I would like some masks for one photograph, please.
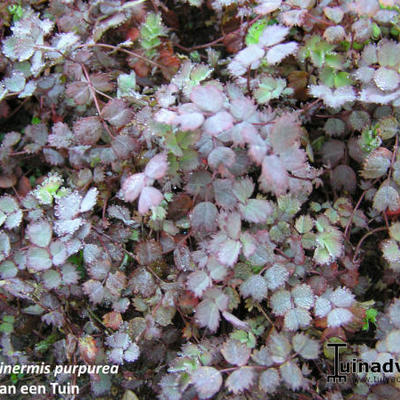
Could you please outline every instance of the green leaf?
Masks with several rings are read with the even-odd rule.
[[[260,36],[264,30],[267,25],[267,19],[264,18],[257,21],[250,27],[246,36],[245,41],[246,45],[257,44],[259,41]]]
[[[2,322],[0,325],[0,332],[7,333],[12,333],[14,329],[14,327],[13,325],[15,321],[15,317],[11,315],[4,315],[2,321]]]
[[[365,322],[362,328],[364,330],[369,330],[369,323],[376,325],[376,316],[378,315],[378,311],[376,309],[372,308],[371,308],[367,310],[366,311],[366,315],[364,319]]]
[[[314,254],[314,258],[317,263],[322,264],[327,264],[333,261],[341,255],[343,250],[343,236],[341,232],[335,228],[332,227],[327,230],[323,232],[318,233],[316,237],[317,248]]]
[[[131,71],[130,74],[121,74],[118,76],[117,83],[118,86],[117,91],[117,97],[122,97],[135,96],[136,79],[136,75],[134,71]]]
[[[260,104],[267,104],[270,100],[275,99],[280,97],[286,87],[286,80],[280,78],[266,77],[261,79],[261,82],[258,89],[255,90],[254,94],[256,101]]]
[[[373,24],[372,22],[372,30],[371,37],[375,40],[379,39],[379,38],[381,34],[381,30],[379,26],[374,22]]]
[[[34,192],[34,196],[38,199],[41,204],[48,205],[52,204],[54,198],[63,181],[59,175],[52,175],[45,179],[45,180],[40,187],[36,188]]]
[[[342,71],[335,74],[334,81],[334,86],[337,88],[344,86],[347,86],[352,84],[353,82],[348,73],[343,71]]]
[[[297,218],[295,225],[296,230],[301,234],[303,234],[309,232],[310,232],[313,227],[314,223],[313,219],[308,215],[302,215]]]
[[[26,81],[25,78],[24,74],[20,72],[13,72],[13,74],[9,77],[5,78],[3,82],[4,82],[5,88],[10,92],[20,92],[24,89]]]
[[[162,22],[161,15],[151,12],[147,14],[145,22],[141,26],[140,31],[141,37],[140,42],[141,46],[145,49],[148,57],[152,57],[156,55],[156,49],[161,43],[160,36],[165,36],[167,31]]]

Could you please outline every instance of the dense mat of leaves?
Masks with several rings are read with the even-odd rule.
[[[328,383],[327,376],[333,371],[333,355],[327,343],[348,343],[345,356],[371,362],[400,357],[400,158],[398,142],[400,109],[400,7],[394,0],[317,1],[309,0],[223,0],[129,1],[34,0],[1,3],[0,106],[0,227],[0,361],[6,364],[119,364],[118,375],[57,376],[59,382],[73,381],[81,387],[80,399],[108,398],[177,400],[182,399],[399,399],[398,382],[383,382],[380,373],[361,374],[343,384]],[[11,382],[50,385],[47,376],[11,376]],[[61,398],[49,394],[35,399]]]

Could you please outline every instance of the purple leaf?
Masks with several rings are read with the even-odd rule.
[[[265,222],[268,217],[273,213],[274,210],[269,201],[258,199],[249,199],[245,205],[240,204],[239,209],[244,219],[249,222],[260,223]]]
[[[235,161],[236,156],[233,150],[227,147],[225,147],[219,146],[221,147],[217,147],[213,150],[211,152],[208,157],[208,162],[209,166],[213,169],[218,169],[218,168],[221,164],[226,167],[229,167],[233,165]]]
[[[168,165],[167,158],[166,154],[158,154],[152,158],[148,163],[144,171],[145,176],[152,179],[160,179],[164,177],[168,169]]]
[[[87,82],[79,81],[77,82],[73,82],[68,84],[66,90],[66,95],[69,97],[73,98],[73,99],[77,105],[81,105],[89,103],[89,99],[91,103],[91,97],[89,87]]]
[[[357,177],[355,172],[350,166],[341,164],[336,167],[332,172],[332,176],[331,180],[332,186],[335,190],[340,190],[342,189],[352,194],[355,192],[357,185]]]
[[[229,322],[237,329],[246,330],[246,331],[250,330],[250,326],[245,322],[241,320],[234,315],[227,311],[223,311],[222,314],[225,319]]]
[[[139,200],[138,209],[139,213],[143,215],[147,213],[153,206],[158,206],[161,202],[163,200],[163,196],[161,192],[157,189],[153,187],[145,187],[142,191]]]
[[[104,287],[103,286],[99,281],[91,279],[91,280],[86,281],[83,285],[83,289],[84,293],[88,295],[90,300],[93,304],[96,304],[101,303],[105,295]]]
[[[73,127],[73,131],[75,136],[76,142],[82,145],[94,145],[100,139],[103,129],[102,125],[100,121],[99,117],[95,116],[90,117],[82,118],[75,122]]]
[[[301,328],[305,328],[309,325],[311,321],[311,317],[308,311],[302,308],[293,308],[288,311],[285,315],[284,320],[284,329],[291,331],[295,331]]]
[[[221,352],[227,362],[234,365],[241,366],[246,365],[249,359],[251,353],[251,349],[245,344],[233,339],[229,339],[222,347]]]
[[[274,368],[269,368],[260,375],[259,381],[259,385],[262,390],[267,393],[272,394],[276,391],[280,383],[280,379],[279,372]]]
[[[114,89],[114,85],[112,81],[110,80],[112,79],[111,74],[103,73],[98,73],[94,74],[91,74],[90,77],[91,83],[93,84],[94,88],[100,91],[104,92],[108,92]]]
[[[191,221],[193,229],[201,231],[212,232],[216,230],[217,224],[217,219],[218,211],[216,207],[213,203],[209,202],[202,202],[197,204],[193,210],[191,218]]]
[[[50,290],[59,287],[61,283],[61,277],[58,271],[57,271],[50,269],[46,271],[45,271],[42,276],[44,286],[48,289]]]
[[[202,110],[209,112],[215,113],[219,111],[222,107],[224,100],[224,98],[220,90],[214,85],[209,84],[205,86],[198,86],[193,89],[190,97],[193,102]]]
[[[185,131],[193,131],[200,127],[203,124],[204,120],[204,115],[198,112],[185,112],[177,116],[173,121],[173,123],[176,124],[180,125],[180,128]]]
[[[356,100],[356,96],[354,90],[352,86],[344,86],[339,88],[335,90],[330,89],[328,86],[322,85],[310,85],[310,94],[315,97],[322,99],[326,105],[335,108],[341,107],[343,105],[347,102]],[[363,101],[362,96],[362,92],[361,95],[360,100]]]
[[[112,125],[117,127],[121,127],[129,123],[132,119],[133,113],[127,106],[123,100],[119,99],[114,99],[109,101],[106,106],[102,109],[101,113],[104,119],[108,121]]]
[[[139,358],[140,352],[139,346],[135,343],[132,343],[124,353],[124,359],[129,362],[133,362],[137,360]]]
[[[188,289],[192,291],[194,293],[196,297],[201,297],[202,293],[209,287],[213,284],[206,272],[202,271],[197,271],[190,274],[189,275],[187,279],[187,285]]]
[[[45,148],[44,150],[43,148],[43,154],[45,158],[46,162],[52,165],[57,166],[63,165],[65,161],[63,155],[62,157],[61,153],[53,149],[49,148]]]
[[[222,263],[229,266],[233,266],[236,262],[240,252],[241,248],[241,243],[238,241],[230,239],[227,239],[226,241],[222,243],[218,252],[217,255],[218,260]]]
[[[289,181],[287,172],[284,166],[278,156],[274,155],[265,156],[262,165],[262,173],[259,179],[263,190],[267,192],[271,191],[278,196],[284,194],[288,187]]]
[[[238,369],[231,373],[225,383],[226,387],[232,392],[236,394],[245,390],[249,388],[252,384],[256,377],[256,372],[255,374],[254,368],[248,367],[243,367]]]
[[[58,122],[53,126],[52,132],[48,137],[48,141],[50,145],[55,147],[58,148],[68,148],[71,144],[73,139],[73,135],[71,131],[66,123]]]
[[[195,311],[195,315],[196,321],[200,327],[207,327],[211,332],[215,332],[218,328],[220,320],[220,313],[215,303],[210,299],[205,299],[199,303],[196,307]]]
[[[33,222],[28,225],[27,230],[27,235],[30,241],[37,246],[42,247],[47,247],[51,241],[52,233],[52,228],[50,224],[46,221],[36,221],[38,222]]]
[[[230,179],[215,179],[213,184],[215,199],[217,205],[226,209],[233,209],[237,203],[237,202],[232,192],[232,183]]]
[[[286,152],[290,147],[294,146],[298,147],[299,141],[302,134],[302,131],[300,123],[298,120],[298,113],[286,113],[274,120],[274,123],[271,129],[270,134],[270,141],[275,152],[280,154]]]
[[[262,0],[257,2],[258,5],[255,7],[254,11],[255,11],[257,15],[265,15],[269,14],[277,9],[281,6],[282,0]]]
[[[322,159],[323,163],[332,167],[336,166],[339,162],[344,156],[345,150],[345,143],[342,141],[333,139],[324,143],[321,150],[322,154]]]
[[[207,366],[203,366],[196,369],[191,376],[191,381],[194,385],[199,395],[199,399],[208,399],[218,392],[221,386],[223,381],[221,373],[216,369],[212,367]]]
[[[35,271],[40,271],[49,269],[52,265],[52,260],[51,262],[50,256],[47,250],[42,248],[36,247],[29,247],[27,254],[27,263],[28,267]]]
[[[242,283],[240,287],[240,291],[243,297],[252,297],[256,301],[260,302],[267,297],[268,289],[267,282],[263,276],[259,275],[252,275]]]
[[[128,159],[132,157],[132,154],[138,151],[138,142],[135,138],[130,135],[120,135],[115,137],[114,137],[111,143],[112,149],[116,156],[121,159]]]
[[[137,246],[135,250],[136,258],[140,265],[149,265],[159,260],[161,260],[162,256],[162,250],[160,245],[157,241],[153,240],[149,240],[140,242]]]
[[[265,52],[264,51],[260,46],[253,44],[252,44],[237,53],[233,61],[239,64],[243,68],[244,72],[246,71],[248,67],[257,62],[263,57]]]
[[[204,124],[204,129],[207,133],[211,135],[216,136],[220,133],[225,131],[233,127],[233,123],[234,121],[232,115],[225,111],[221,111],[211,117],[207,118]]]
[[[288,42],[290,43],[280,44],[275,46],[269,50],[268,51],[266,57],[268,63],[273,65],[278,63],[288,56],[292,54],[297,50],[298,44],[294,42]]]
[[[240,202],[245,203],[250,196],[252,195],[254,188],[254,183],[251,178],[247,177],[236,181],[233,185],[233,192],[237,198]]]
[[[279,43],[283,41],[288,34],[290,29],[287,27],[280,25],[272,25],[266,27],[263,32],[260,36],[259,40],[259,44],[262,46],[269,47]]]
[[[145,177],[144,173],[139,173],[130,176],[124,180],[122,187],[122,193],[125,201],[131,202],[135,201],[142,191],[145,185]]]
[[[97,188],[91,188],[86,194],[82,201],[80,205],[80,211],[81,213],[89,211],[95,206],[97,198],[98,192]]]
[[[283,380],[288,386],[290,388],[293,390],[297,390],[301,388],[302,387],[304,383],[303,378],[303,374],[299,367],[293,362],[292,361],[288,361],[280,366],[280,372]]]

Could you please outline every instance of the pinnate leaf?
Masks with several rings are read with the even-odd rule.
[[[259,380],[259,385],[262,390],[267,393],[273,394],[277,389],[280,383],[280,376],[278,370],[275,368],[269,368],[260,375]]]
[[[27,230],[27,235],[30,241],[34,244],[39,247],[47,247],[51,241],[52,233],[52,229],[50,224],[46,221],[36,221],[38,222],[33,222],[28,225]]]
[[[249,367],[243,367],[236,370],[230,374],[225,383],[228,390],[236,394],[242,392],[247,389],[249,389],[256,377],[256,374],[253,368]]]
[[[268,287],[267,282],[263,276],[259,275],[251,275],[246,281],[241,284],[240,289],[241,293],[243,297],[247,297],[251,296],[257,301],[261,301],[267,297]]]
[[[274,210],[272,206],[269,201],[265,200],[257,199],[249,199],[246,204],[240,204],[239,209],[243,217],[246,221],[256,223],[260,223],[265,222],[268,217],[272,214]]]
[[[83,285],[83,290],[85,294],[89,296],[90,301],[94,304],[98,304],[102,302],[104,298],[105,294],[105,291],[103,286],[99,281],[91,279],[91,280],[86,281]]]
[[[293,308],[288,311],[285,315],[284,320],[284,325],[287,330],[291,331],[295,331],[301,328],[305,328],[309,325],[311,321],[311,317],[308,311],[302,308]]]
[[[211,151],[208,157],[208,162],[209,166],[213,169],[218,169],[218,168],[221,164],[226,167],[231,167],[234,163],[236,158],[235,154],[233,150],[227,147],[221,147],[218,147]]]
[[[260,37],[259,42],[260,45],[267,47],[269,47],[279,43],[283,41],[288,34],[289,32],[289,28],[281,25],[270,25],[272,26],[267,26]]]
[[[246,365],[249,359],[251,353],[251,349],[245,344],[238,341],[234,339],[230,339],[225,342],[221,350],[221,352],[227,362],[234,365],[241,366]]]
[[[351,321],[353,317],[353,315],[350,310],[349,310],[345,308],[335,308],[328,313],[327,317],[328,327],[338,327],[343,325]]]
[[[190,97],[193,102],[203,111],[215,113],[219,111],[222,107],[224,100],[224,98],[220,90],[214,85],[209,84],[204,86],[198,86],[193,89]]]
[[[197,271],[192,273],[188,276],[187,283],[187,285],[188,289],[192,291],[197,297],[201,297],[202,293],[212,284],[211,280],[205,271]]]
[[[308,359],[314,359],[318,358],[319,350],[319,345],[318,341],[311,339],[306,335],[301,333],[297,333],[292,339],[292,342],[294,351],[300,354],[303,358]]]
[[[216,136],[220,133],[225,131],[233,127],[233,122],[234,122],[233,118],[230,113],[225,111],[221,111],[216,114],[206,119],[206,120],[203,126],[206,132],[211,135]]]
[[[145,177],[144,173],[139,173],[130,176],[123,181],[122,190],[123,196],[125,201],[132,202],[136,200],[139,196],[145,186]]]
[[[303,376],[302,372],[298,366],[293,362],[292,361],[288,361],[280,366],[280,373],[284,382],[293,390],[297,390],[301,388],[304,382],[303,381]]]
[[[218,211],[216,207],[213,203],[209,202],[202,202],[198,204],[194,207],[191,218],[192,228],[200,231],[211,232],[215,231],[217,225],[216,221],[217,219]]]
[[[51,268],[52,264],[48,251],[45,249],[37,247],[31,247],[28,249],[27,256],[27,263],[28,267],[36,271],[46,270],[47,269]]]
[[[289,43],[281,44],[277,45],[268,50],[267,54],[266,55],[266,59],[268,63],[273,65],[278,63],[288,56],[292,54],[297,50],[298,44],[294,42],[287,42]]]
[[[144,187],[142,191],[139,199],[138,208],[139,213],[143,215],[147,213],[152,207],[157,206],[160,204],[163,199],[163,196],[161,192],[157,189],[153,187],[149,186],[145,187]]]
[[[81,213],[89,211],[95,206],[97,198],[98,192],[97,188],[91,188],[86,194],[82,201],[80,205],[80,209],[79,210]]]
[[[381,212],[387,209],[394,211],[400,208],[400,197],[398,191],[394,188],[388,185],[382,185],[378,190],[375,195],[373,201],[373,206],[377,211]]]
[[[239,255],[241,247],[241,243],[239,241],[231,239],[228,239],[222,243],[220,248],[217,254],[217,257],[220,262],[226,265],[231,266],[235,264]]]
[[[160,179],[164,177],[168,169],[168,165],[167,158],[166,154],[158,154],[155,156],[150,160],[146,166],[144,173],[146,177],[153,179]]]
[[[221,373],[216,369],[212,367],[206,366],[202,366],[195,370],[191,376],[191,380],[195,387],[199,395],[199,399],[207,399],[211,398],[214,394],[218,392],[222,384],[223,379]]]
[[[121,127],[129,123],[132,118],[132,112],[127,106],[123,100],[119,99],[114,99],[109,101],[106,106],[102,110],[102,115],[104,119],[112,125],[116,127]]]
[[[86,145],[94,145],[100,139],[103,129],[102,125],[100,121],[99,117],[95,116],[88,117],[82,118],[75,122],[73,127],[73,131],[76,138],[79,144]]]

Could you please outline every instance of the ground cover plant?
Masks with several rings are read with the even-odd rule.
[[[346,343],[341,359],[381,363],[400,357],[400,157],[399,146],[400,86],[400,7],[396,0],[210,0],[126,1],[34,0],[1,2],[0,107],[0,361],[5,365],[118,365],[118,373],[60,374],[54,379],[44,374],[1,374],[1,385],[46,385],[69,382],[79,386],[79,395],[57,394],[34,395],[35,399],[103,399],[144,400],[249,399],[383,400],[400,398],[400,382],[378,371],[356,373],[344,383],[328,382],[334,370],[332,343]]]

